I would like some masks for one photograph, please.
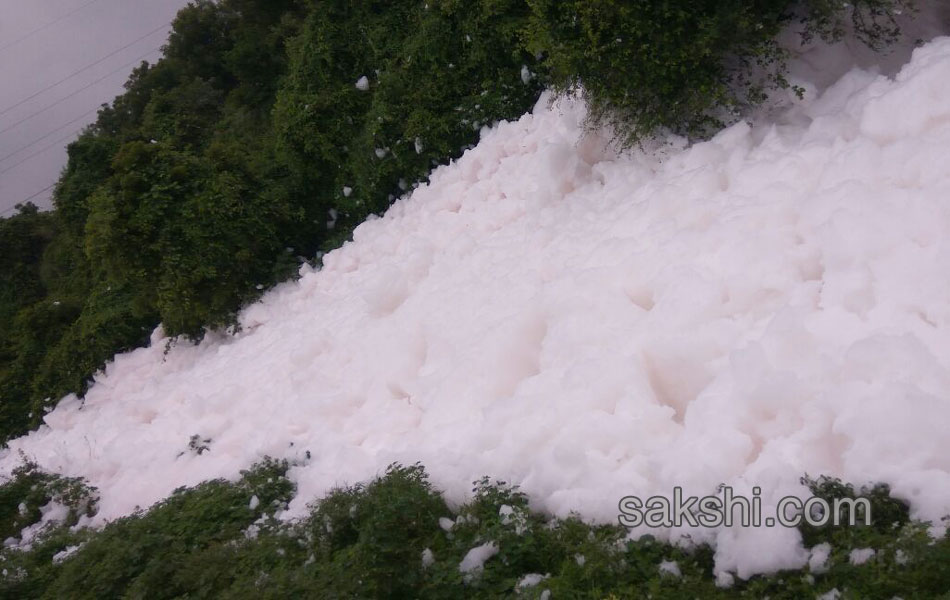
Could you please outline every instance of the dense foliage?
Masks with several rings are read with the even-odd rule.
[[[464,148],[476,142],[480,127],[504,118],[516,118],[532,107],[542,89],[540,80],[522,81],[521,69],[534,65],[534,57],[519,46],[519,35],[529,11],[520,0],[465,1],[445,0],[428,5],[412,0],[378,2],[325,2],[306,21],[299,36],[290,43],[291,68],[276,101],[275,124],[280,149],[318,207],[314,218],[334,220],[344,233],[373,213],[382,212],[414,182],[423,179],[433,166],[459,155]],[[365,76],[365,90],[355,84]]]
[[[878,49],[895,40],[900,32],[894,16],[913,7],[903,0],[857,0],[849,4],[827,0],[661,0],[649,2],[606,0],[529,0],[532,10],[528,39],[530,49],[546,56],[544,62],[552,71],[552,83],[561,90],[580,88],[588,102],[592,124],[613,126],[623,143],[634,143],[663,129],[690,136],[707,136],[747,109],[765,100],[768,89],[790,87],[784,75],[788,52],[775,38],[783,28],[798,23],[805,42],[817,36],[829,41],[839,40],[849,31],[870,46]]]
[[[84,393],[92,375],[116,353],[142,345],[160,322],[169,335],[199,340],[207,329],[235,327],[237,311],[273,284],[294,275],[301,261],[314,261],[349,238],[353,228],[427,176],[433,166],[451,160],[477,141],[480,129],[500,119],[516,118],[531,108],[547,85],[567,92],[581,85],[596,124],[611,123],[630,142],[665,128],[693,134],[707,132],[744,106],[761,99],[764,87],[783,84],[783,53],[774,40],[780,27],[800,19],[805,35],[835,39],[852,30],[874,47],[896,37],[893,13],[905,7],[905,0],[860,0],[850,5],[824,0],[666,0],[662,1],[440,0],[197,0],[179,13],[161,61],[135,69],[122,95],[68,148],[69,161],[54,192],[55,212],[41,215],[29,207],[0,225],[0,441],[36,426],[58,397]]]
[[[234,483],[214,481],[175,494],[151,509],[114,522],[99,531],[69,529],[75,518],[48,523],[26,548],[0,550],[4,575],[0,580],[0,596],[12,598],[418,598],[433,599],[517,597],[590,598],[813,598],[837,589],[841,598],[939,597],[950,588],[950,538],[931,539],[923,523],[910,521],[906,504],[892,498],[885,487],[859,491],[837,480],[811,481],[813,493],[828,498],[864,496],[871,499],[872,525],[801,530],[806,548],[827,544],[828,562],[797,570],[729,582],[713,576],[713,551],[708,546],[674,547],[646,536],[632,542],[620,526],[593,526],[576,518],[551,519],[530,510],[526,496],[501,482],[478,481],[471,501],[453,511],[431,486],[422,467],[391,466],[386,475],[368,484],[335,491],[314,505],[308,518],[292,524],[278,519],[295,492],[284,463],[266,460]],[[39,521],[38,507],[51,500],[74,507],[70,515],[88,512],[91,490],[27,468],[13,481],[0,486],[0,526],[9,533],[11,516],[17,520],[15,529]],[[459,568],[470,549],[493,543],[498,550],[479,568],[466,573]],[[850,551],[870,548],[876,552],[867,563],[852,564]],[[70,498],[56,491],[72,489]]]

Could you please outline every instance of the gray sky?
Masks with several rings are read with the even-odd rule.
[[[15,204],[37,194],[31,201],[43,208],[50,206],[50,191],[40,192],[54,183],[66,161],[65,147],[83,127],[94,120],[96,108],[123,92],[122,86],[132,69],[143,60],[154,62],[160,55],[159,48],[167,38],[170,21],[187,0],[0,0],[0,169],[0,216],[9,216]]]

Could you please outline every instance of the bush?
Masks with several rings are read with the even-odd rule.
[[[237,545],[242,541],[248,541],[250,528],[269,530],[274,528],[273,513],[290,500],[295,488],[285,477],[288,464],[267,460],[242,474],[240,481],[233,483],[218,480],[205,483],[189,490],[180,490],[148,511],[117,520],[98,532],[68,530],[76,519],[69,519],[36,539],[28,550],[0,550],[7,572],[0,585],[0,596],[23,598],[114,598],[123,597],[174,598],[186,593],[210,597],[227,588],[238,570],[230,560],[240,555]],[[39,472],[31,465],[15,473],[16,479],[0,487],[0,526],[10,529],[12,511],[24,512],[10,508],[23,501],[28,506],[27,515],[50,494],[47,490],[70,490],[74,496],[84,489],[76,482]],[[77,547],[77,551],[65,561],[51,559],[65,549]],[[256,579],[258,565],[245,565]],[[251,499],[256,496],[259,502],[252,508]],[[22,521],[12,521],[14,530]]]
[[[503,482],[476,481],[473,500],[453,511],[431,486],[423,467],[391,465],[385,475],[368,484],[335,490],[314,505],[308,518],[298,523],[282,523],[275,518],[294,494],[285,463],[266,459],[233,483],[215,481],[177,492],[151,509],[117,521],[97,532],[68,530],[78,511],[65,524],[34,539],[30,549],[0,549],[7,576],[0,581],[0,596],[23,598],[96,598],[100,597],[195,598],[420,598],[438,600],[511,597],[540,598],[546,589],[555,598],[754,598],[793,599],[817,596],[837,588],[843,597],[888,598],[913,592],[913,597],[939,597],[950,585],[950,538],[930,539],[924,523],[903,520],[900,502],[890,497],[881,485],[867,490],[892,527],[840,528],[823,540],[831,544],[827,571],[795,570],[735,581],[730,588],[719,588],[713,575],[714,553],[709,546],[674,547],[646,535],[632,542],[618,525],[591,525],[577,518],[554,519],[530,510],[527,496]],[[0,486],[0,528],[9,533],[38,518],[35,508],[50,500],[52,489],[73,490],[72,506],[90,494],[77,481],[60,479],[27,466],[12,481]],[[476,570],[465,574],[458,568],[470,549],[492,542],[499,551]],[[811,483],[829,499],[856,494],[854,486],[823,478]],[[876,554],[866,565],[851,565],[851,550],[872,547]],[[517,589],[528,573],[543,577],[537,586]],[[675,561],[680,576],[665,573],[659,565]],[[820,542],[804,531],[807,548]]]
[[[88,516],[95,513],[97,497],[96,490],[87,487],[78,479],[61,477],[44,472],[34,463],[27,461],[13,471],[11,480],[0,486],[0,539],[18,539],[22,530],[41,522],[42,508],[52,502],[65,506],[67,510],[65,519],[56,525],[70,527],[76,524],[80,516]]]
[[[553,83],[562,93],[581,88],[589,104],[591,124],[612,126],[623,142],[630,145],[664,130],[699,138],[713,133],[746,109],[765,100],[767,89],[790,87],[784,76],[787,53],[775,39],[781,28],[796,21],[803,22],[805,40],[818,35],[829,40],[840,40],[846,29],[845,13],[851,12],[854,31],[867,44],[877,49],[895,40],[900,33],[893,16],[909,4],[901,0],[857,0],[852,6],[829,0],[753,0],[663,0],[649,3],[624,0],[528,0],[533,10],[527,37],[531,50],[543,54],[552,73]]]
[[[323,249],[332,249],[349,236],[349,232],[370,214],[382,212],[413,183],[423,180],[434,165],[447,163],[477,141],[480,127],[504,119],[516,118],[531,108],[543,86],[543,78],[522,82],[522,68],[535,68],[535,58],[520,46],[520,32],[527,23],[528,7],[520,0],[436,1],[427,3],[402,0],[398,2],[329,2],[310,14],[299,35],[290,42],[290,67],[275,108],[275,126],[281,156],[301,187],[313,195],[307,216],[317,227],[331,221]],[[354,84],[366,76],[368,89],[361,90]]]

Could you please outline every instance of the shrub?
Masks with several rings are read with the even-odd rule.
[[[295,492],[285,475],[289,464],[268,459],[243,474],[237,482],[213,481],[176,493],[151,509],[113,522],[97,532],[68,529],[91,493],[78,482],[45,474],[27,465],[14,480],[0,486],[0,529],[10,533],[37,519],[38,508],[55,496],[77,508],[67,522],[36,537],[29,549],[0,549],[0,560],[7,575],[0,580],[0,596],[9,597],[285,598],[290,597],[351,598],[540,598],[547,589],[553,598],[757,598],[792,599],[817,596],[836,588],[845,597],[888,598],[913,592],[914,597],[938,597],[950,586],[950,539],[928,537],[925,523],[905,520],[904,504],[890,497],[883,485],[860,491],[871,495],[874,508],[883,510],[882,527],[838,528],[828,537],[814,538],[803,528],[807,548],[825,540],[831,547],[825,571],[791,570],[734,582],[730,588],[719,588],[713,575],[714,553],[710,546],[676,547],[646,535],[633,542],[618,525],[591,525],[574,516],[557,520],[531,510],[526,496],[513,487],[486,478],[475,483],[472,500],[452,511],[430,483],[422,466],[393,466],[371,483],[335,490],[313,505],[309,517],[298,523],[283,523],[275,518]],[[499,551],[474,572],[461,573],[459,565],[471,548],[493,542]],[[811,481],[817,495],[830,499],[855,495],[855,487],[836,480]],[[852,565],[850,551],[870,547],[876,554],[866,565]],[[537,586],[517,588],[528,573],[543,577]],[[662,563],[676,562],[679,576],[662,571]],[[439,519],[448,519],[452,526],[443,528]]]
[[[854,31],[867,44],[877,49],[896,39],[900,33],[893,16],[909,4],[903,0],[857,0],[852,6],[828,0],[753,0],[665,0],[646,2],[626,0],[528,0],[533,10],[527,37],[530,49],[544,55],[556,88],[563,93],[581,88],[589,104],[591,124],[612,126],[627,145],[665,130],[698,138],[713,133],[746,109],[765,100],[767,89],[790,87],[785,77],[787,53],[775,39],[781,28],[801,20],[806,41],[817,35],[831,41],[840,40],[846,29],[845,13],[851,12]]]
[[[65,506],[67,510],[64,520],[58,525],[73,526],[78,522],[79,517],[94,514],[97,499],[96,490],[85,486],[80,479],[56,476],[43,471],[34,463],[26,461],[13,471],[11,479],[0,486],[0,539],[18,539],[22,530],[40,522],[42,517],[42,508],[52,502]]]
[[[398,2],[328,2],[309,16],[297,37],[290,42],[290,68],[275,107],[275,126],[280,155],[300,186],[312,195],[307,217],[318,231],[326,222],[324,250],[337,246],[369,214],[383,211],[413,183],[424,179],[434,165],[446,163],[477,141],[480,127],[502,119],[516,118],[531,108],[543,87],[543,78],[522,82],[522,68],[536,68],[534,57],[520,46],[520,36],[528,15],[527,6],[519,0],[483,0],[463,3],[456,0],[439,0],[427,3],[402,0]],[[354,84],[366,76],[369,89],[361,90]]]
[[[5,550],[0,553],[8,573],[0,585],[0,597],[99,598],[131,597],[172,598],[187,594],[210,597],[227,588],[240,570],[230,560],[241,556],[239,543],[249,541],[248,528],[274,529],[273,513],[291,499],[295,487],[284,477],[288,464],[267,459],[244,473],[238,482],[211,481],[189,490],[180,490],[150,509],[113,522],[96,534],[88,531],[72,532],[67,528],[76,521],[72,518],[35,540],[30,550]],[[10,507],[24,501],[30,508],[39,502],[30,499],[49,494],[48,489],[84,490],[77,482],[41,473],[31,466],[16,472],[16,479],[0,487],[0,525],[10,527]],[[57,553],[78,546],[78,550],[66,560],[50,560]],[[256,578],[258,565],[245,565]],[[252,507],[251,498],[256,496],[259,502]]]

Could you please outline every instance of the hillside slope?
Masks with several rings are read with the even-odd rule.
[[[657,153],[614,152],[605,133],[584,133],[585,107],[578,101],[540,102],[534,113],[483,132],[481,143],[377,218],[358,227],[352,242],[325,257],[323,270],[305,269],[299,281],[280,285],[240,315],[243,331],[235,337],[209,335],[200,345],[175,344],[156,331],[150,347],[116,357],[82,400],[68,398],[45,417],[46,427],[12,442],[0,460],[0,471],[9,472],[26,456],[53,472],[83,477],[102,492],[98,524],[152,504],[180,486],[235,474],[265,456],[298,460],[289,473],[299,490],[286,516],[303,515],[308,502],[338,484],[371,478],[393,461],[422,462],[451,501],[463,501],[473,480],[486,474],[519,484],[537,508],[563,516],[573,509],[596,521],[614,521],[621,496],[669,495],[674,485],[701,496],[725,482],[741,490],[761,485],[766,506],[787,494],[808,495],[798,478],[806,472],[891,484],[896,496],[909,500],[916,518],[936,520],[950,512],[950,369],[950,276],[945,267],[950,256],[950,38],[922,46],[894,80],[855,69],[819,96],[798,102],[769,127],[732,126],[710,141],[688,147],[674,139]],[[715,544],[718,569],[747,574],[803,565],[807,558],[795,529],[667,531]]]

